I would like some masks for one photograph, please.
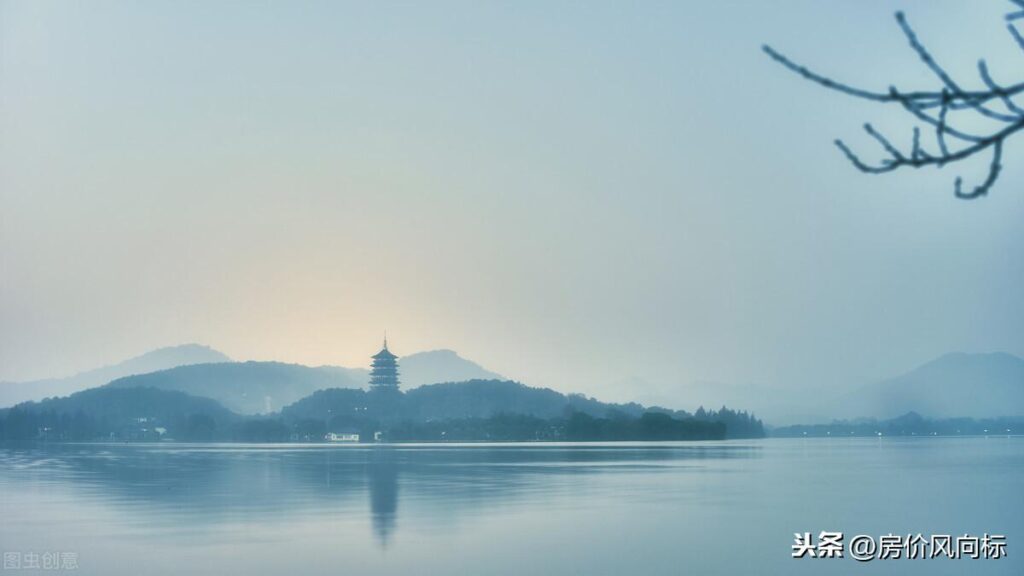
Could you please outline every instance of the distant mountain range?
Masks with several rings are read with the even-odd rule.
[[[837,417],[851,418],[864,417],[888,419],[913,411],[929,418],[951,418],[958,417],[991,418],[1024,415],[1024,359],[1007,353],[950,353],[929,362],[902,375],[864,386],[843,397],[834,412]]]
[[[368,383],[368,371],[361,368],[353,369],[335,366],[312,367],[276,362],[221,363],[183,366],[146,374],[129,376],[109,383],[110,387],[153,387],[168,390],[176,390],[199,396],[213,398],[234,412],[248,415],[275,412],[319,390],[331,388],[361,389]],[[440,350],[413,354],[399,359],[403,389],[407,389],[437,382],[449,382],[483,378],[501,378],[491,372],[449,350]]]
[[[0,408],[0,440],[101,440],[154,441],[171,439],[194,441],[322,441],[327,433],[354,429],[371,440],[379,432],[396,441],[563,440],[672,440],[763,436],[763,425],[750,414],[726,409],[691,413],[635,404],[610,404],[577,394],[566,395],[547,388],[535,388],[504,379],[448,349],[413,354],[399,359],[403,385],[400,392],[371,392],[364,389],[368,370],[329,366],[313,367],[275,362],[230,362],[226,356],[206,348],[192,345],[161,350],[107,369],[90,372],[60,384],[67,387],[99,382],[112,375],[130,373],[103,384],[63,396],[19,403],[11,408]],[[135,373],[177,361],[192,361],[207,358],[215,360]],[[54,392],[54,386],[38,387],[33,394]]]
[[[214,399],[229,410],[242,415],[270,414],[326,388],[363,389],[368,379],[367,369],[332,366],[311,367],[277,362],[233,362],[225,355],[204,345],[189,344],[156,350],[120,363],[68,377],[19,383],[0,383],[0,408],[46,397],[65,396],[91,387],[106,386],[113,388],[150,387]],[[913,411],[929,418],[1024,416],[1024,359],[1005,353],[973,354],[951,352],[905,374],[856,389],[833,404],[824,400],[818,409],[827,417],[888,419]],[[415,402],[421,418],[450,417],[461,409],[467,417],[482,417],[503,408],[548,418],[552,417],[568,404],[585,413],[599,415],[611,408],[635,417],[647,409],[637,404],[609,405],[579,397],[567,397],[547,389],[514,390],[494,385],[478,397],[471,386],[456,395],[461,406],[444,406],[444,386],[432,388],[422,402]],[[436,350],[412,354],[399,358],[402,389],[413,392],[410,398],[419,398],[415,389],[429,384],[472,381],[503,381],[507,380],[450,350]],[[530,407],[515,404],[526,401]]]
[[[311,367],[277,362],[233,362],[225,355],[208,347],[195,344],[162,348],[112,366],[89,371],[67,378],[0,384],[0,407],[13,405],[20,402],[67,395],[90,388],[106,385],[119,388],[148,387],[180,391],[217,400],[227,408],[240,414],[256,414],[272,412],[324,388],[362,388],[368,380],[367,369],[332,366]],[[461,357],[451,349],[416,353],[400,358],[402,387],[407,389],[433,383],[462,381],[476,379],[502,379],[499,375]]]
[[[135,374],[143,374],[179,366],[206,363],[231,362],[229,357],[209,347],[197,344],[185,344],[157,349],[116,364],[91,370],[67,377],[53,378],[22,382],[0,382],[0,407],[10,406],[20,402],[32,400],[40,400],[47,397],[66,396],[75,392],[103,385],[113,380]]]
[[[115,380],[105,386],[113,388],[132,388],[147,387],[184,392],[191,395],[212,398],[227,408],[240,414],[256,414],[273,412],[318,390],[326,388],[360,388],[365,380],[360,373],[337,367],[313,367],[275,362],[251,362],[187,365],[145,374],[129,376]]]

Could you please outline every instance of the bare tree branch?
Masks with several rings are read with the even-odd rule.
[[[836,145],[853,165],[862,172],[876,174],[891,172],[905,167],[918,168],[929,166],[940,168],[988,151],[991,155],[987,174],[980,184],[965,192],[961,176],[955,179],[954,193],[957,198],[972,199],[986,195],[996,182],[1002,169],[1002,159],[1005,142],[1015,134],[1024,130],[1024,107],[1014,99],[1024,96],[1024,81],[1004,87],[994,80],[985,61],[978,61],[978,72],[985,90],[965,90],[936,60],[920,39],[902,12],[897,12],[895,18],[911,47],[924,64],[939,80],[941,87],[933,91],[901,91],[892,85],[886,93],[852,86],[813,71],[793,61],[768,45],[763,46],[764,52],[776,62],[811,82],[846,95],[879,103],[897,103],[917,120],[933,129],[938,154],[930,154],[922,144],[920,127],[914,127],[910,151],[905,153],[871,124],[864,124],[864,131],[875,140],[888,156],[878,163],[866,162],[841,140],[835,140]],[[994,127],[985,133],[976,133],[951,125],[950,120],[961,115],[971,115],[983,118]],[[1010,0],[1019,10],[1006,15],[1008,31],[1024,51],[1024,37],[1014,23],[1024,18],[1024,0]]]

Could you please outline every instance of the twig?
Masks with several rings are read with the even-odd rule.
[[[1024,92],[1024,82],[1002,87],[993,79],[984,60],[978,62],[978,72],[987,90],[965,90],[935,59],[919,38],[901,11],[894,15],[912,49],[942,84],[940,90],[903,92],[892,86],[888,92],[877,92],[852,86],[815,72],[791,60],[770,46],[763,46],[764,52],[775,61],[807,80],[829,89],[854,97],[881,103],[897,103],[919,121],[933,128],[939,153],[935,155],[929,154],[922,145],[920,127],[914,127],[910,151],[906,154],[869,123],[864,124],[864,130],[886,151],[887,157],[877,164],[866,162],[841,140],[835,140],[835,144],[856,168],[865,173],[880,174],[894,171],[904,167],[919,168],[929,166],[940,168],[990,150],[992,156],[985,179],[968,192],[964,191],[962,177],[955,178],[954,194],[957,198],[973,199],[986,195],[996,182],[1001,172],[1004,145],[1009,138],[1024,129],[1024,107],[1013,99]],[[986,134],[970,132],[950,125],[950,117],[964,113],[972,113],[1003,125]],[[1024,0],[1009,0],[1021,10],[1006,15],[1008,30],[1023,50],[1024,38],[1012,22],[1024,18]],[[990,109],[987,105],[994,101],[1000,102],[1007,112]],[[956,146],[950,145],[951,138]]]

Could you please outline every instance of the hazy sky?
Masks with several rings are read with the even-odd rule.
[[[366,365],[386,327],[397,354],[450,347],[494,370],[526,382],[616,400],[638,399],[691,408],[752,386],[779,396],[843,387],[900,372],[950,350],[1024,352],[1024,136],[1007,148],[1005,173],[989,198],[969,203],[953,199],[952,180],[961,173],[971,182],[984,177],[985,161],[876,178],[855,172],[830,143],[841,135],[873,159],[880,156],[859,130],[865,120],[891,128],[894,139],[910,140],[900,111],[857,102],[812,86],[771,63],[758,49],[764,41],[819,69],[874,87],[934,88],[936,83],[908,49],[891,16],[902,7],[939,57],[976,86],[975,61],[986,56],[997,79],[1020,81],[1024,57],[1003,29],[1008,2],[480,2],[47,2],[0,2],[0,379],[17,380],[74,373],[162,346],[194,341],[211,345],[237,359],[272,359],[310,364]]]

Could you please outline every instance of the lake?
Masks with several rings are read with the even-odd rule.
[[[780,439],[682,443],[398,445],[84,444],[0,448],[0,550],[25,564],[61,554],[77,574],[118,575],[163,574],[317,575],[440,574],[1024,574],[1024,437],[885,439]],[[795,532],[843,531],[847,544],[854,535],[1005,534],[1007,556],[1000,559],[892,559],[858,562],[851,558],[791,558]],[[16,573],[46,572],[22,567]]]

